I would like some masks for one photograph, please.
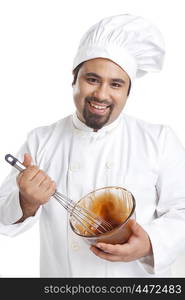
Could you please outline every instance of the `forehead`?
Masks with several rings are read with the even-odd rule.
[[[129,81],[129,78],[126,72],[118,65],[112,61],[108,59],[100,58],[97,58],[89,60],[85,62],[84,62],[80,70],[80,73],[84,75],[84,74],[89,73],[95,73],[101,77],[116,78],[121,78],[125,80],[128,79]]]

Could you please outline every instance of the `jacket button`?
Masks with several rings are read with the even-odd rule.
[[[74,172],[79,170],[80,168],[80,164],[78,163],[74,164],[71,164],[70,167],[70,171]]]
[[[113,166],[113,162],[110,161],[106,163],[106,167],[107,169],[111,169]]]
[[[77,244],[79,243],[73,242],[71,245],[72,249],[76,251],[78,251],[80,248],[81,247]]]

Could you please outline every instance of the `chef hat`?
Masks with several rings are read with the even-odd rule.
[[[85,33],[80,42],[73,64],[73,70],[81,63],[88,60],[100,57],[109,59],[117,64],[127,73],[132,81],[135,77],[140,77],[148,72],[160,71],[162,67],[165,51],[163,38],[159,30],[147,20],[139,16],[135,16],[128,14],[123,14],[105,18],[93,26]]]

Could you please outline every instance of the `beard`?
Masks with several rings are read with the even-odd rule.
[[[107,100],[101,100],[97,98],[93,97],[86,97],[85,99],[85,103],[83,111],[83,117],[87,126],[96,130],[98,130],[100,129],[109,121],[114,105],[109,103]],[[108,106],[109,106],[108,111],[106,114],[107,115],[100,115],[93,113],[89,111],[88,106],[91,101],[95,101],[96,103],[105,104]]]

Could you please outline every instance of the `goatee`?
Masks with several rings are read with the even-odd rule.
[[[96,130],[98,130],[100,129],[109,121],[113,108],[114,105],[110,103],[106,100],[101,100],[95,97],[86,97],[85,99],[85,103],[83,113],[83,117],[87,126]],[[108,106],[109,106],[109,112],[105,115],[102,116],[102,115],[95,114],[89,111],[88,106],[91,101],[95,101],[96,103],[105,104]]]

